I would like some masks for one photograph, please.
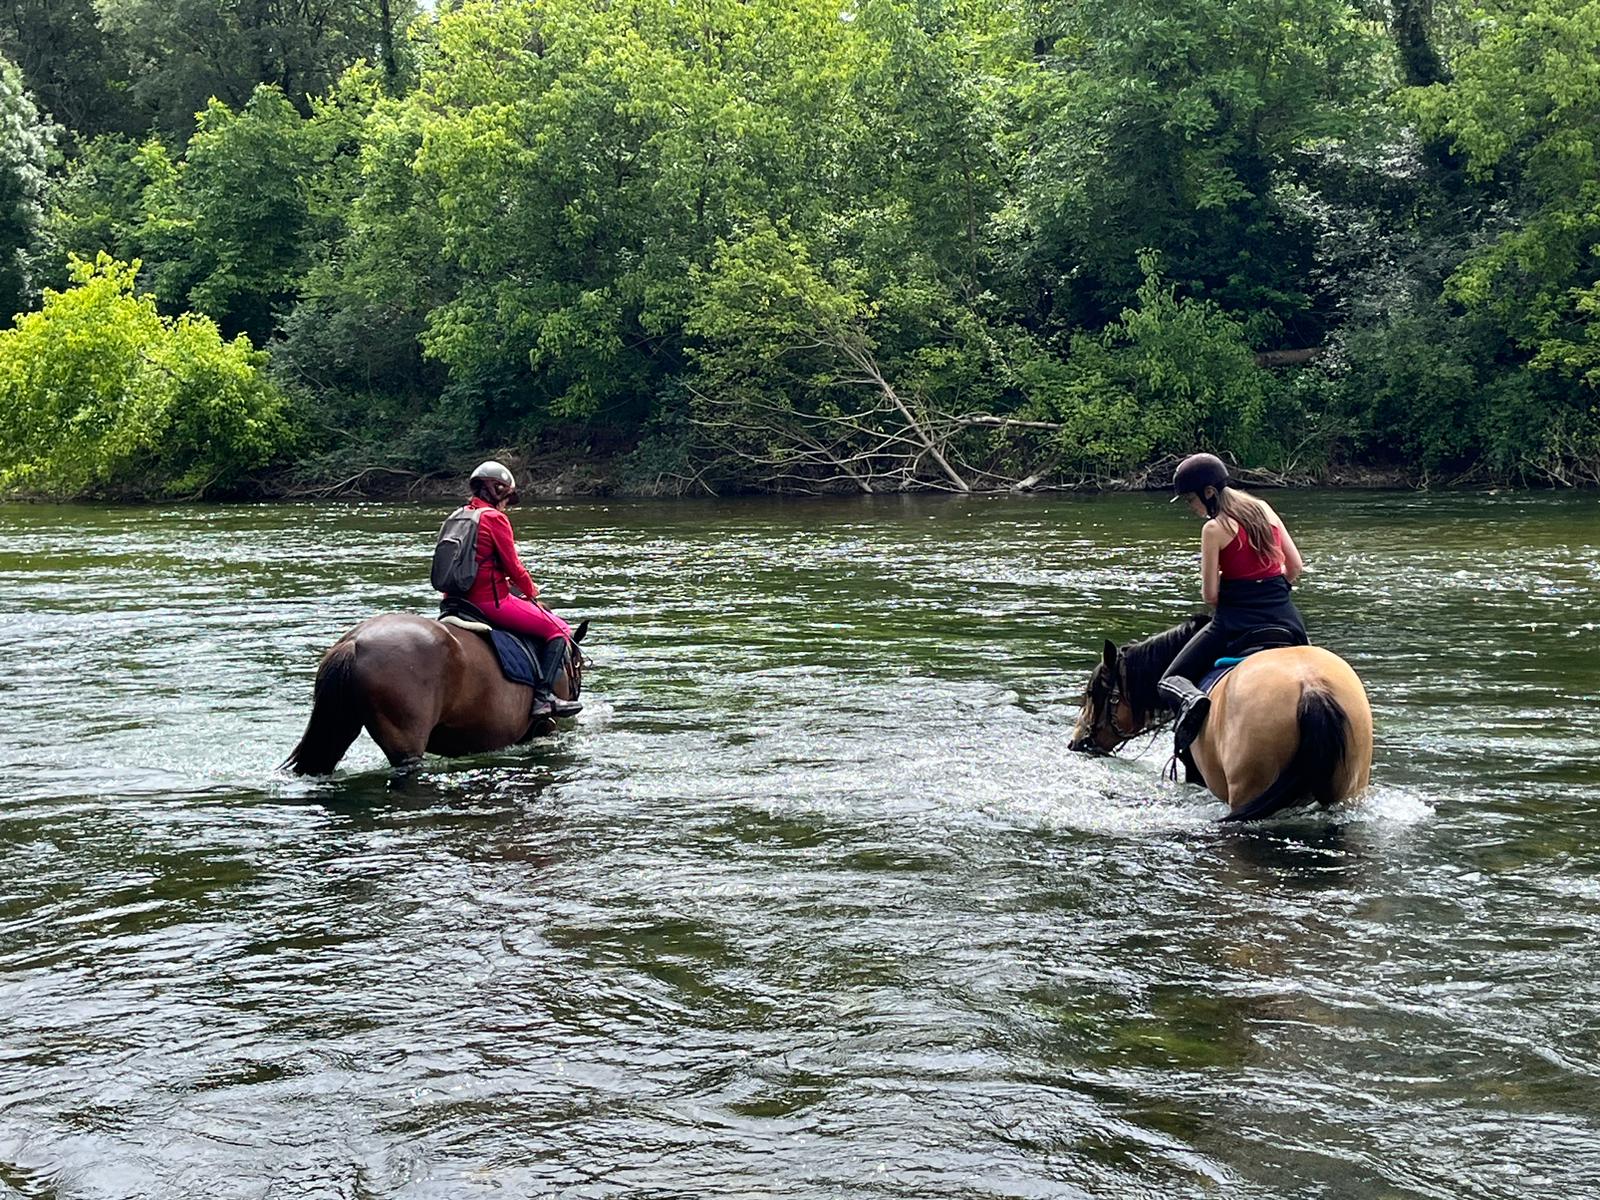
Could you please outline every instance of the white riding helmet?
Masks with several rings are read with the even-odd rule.
[[[511,487],[516,487],[515,479],[511,471],[499,461],[489,460],[482,463],[474,469],[469,477],[469,481],[482,478],[495,480]]]

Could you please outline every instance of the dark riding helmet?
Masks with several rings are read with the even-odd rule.
[[[1202,494],[1207,486],[1220,490],[1229,483],[1228,469],[1221,459],[1211,453],[1198,453],[1185,458],[1178,466],[1173,481],[1174,501],[1189,493]]]

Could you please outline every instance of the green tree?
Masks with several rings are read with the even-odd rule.
[[[376,69],[356,68],[341,87],[314,102],[307,120],[274,89],[260,88],[240,113],[214,101],[208,106],[182,156],[176,159],[159,138],[139,143],[108,136],[87,141],[52,190],[52,229],[62,253],[89,259],[102,251],[122,260],[141,258],[158,298],[169,313],[193,309],[215,318],[228,332],[244,331],[263,344],[306,284],[313,263],[325,260],[344,239],[363,190],[359,162],[366,122],[382,89]]]
[[[812,488],[847,487],[866,492],[932,487],[964,492],[985,480],[987,460],[978,430],[992,415],[974,413],[996,400],[994,347],[982,326],[964,314],[955,294],[938,281],[929,261],[898,263],[893,274],[837,254],[819,262],[819,249],[783,227],[764,225],[720,247],[710,268],[696,272],[697,296],[687,321],[695,372],[688,378],[693,426],[716,455],[721,476],[772,485]]]
[[[988,0],[927,0],[913,5],[897,0],[865,0],[854,24],[861,43],[855,53],[853,110],[864,127],[856,137],[850,204],[873,212],[879,233],[885,217],[902,216],[899,253],[927,254],[938,273],[970,300],[1002,282],[996,278],[995,222],[1014,187],[1013,175],[1022,146],[1017,96],[1032,72],[1024,30],[1013,4]]]
[[[0,318],[9,318],[29,305],[36,292],[38,262],[45,254],[41,242],[45,224],[46,169],[50,159],[56,131],[53,125],[41,115],[25,89],[22,77],[15,65],[0,57]]]
[[[1024,100],[1035,133],[1021,196],[1040,282],[1058,322],[1093,327],[1115,316],[1139,284],[1138,249],[1158,249],[1171,277],[1186,294],[1204,297],[1249,318],[1255,336],[1266,342],[1289,329],[1291,343],[1315,343],[1326,324],[1330,299],[1312,294],[1312,232],[1284,191],[1317,150],[1360,138],[1381,87],[1380,39],[1349,0],[1089,0],[1040,8],[1039,41],[1043,68]]]
[[[1502,422],[1538,444],[1563,446],[1562,466],[1537,453],[1521,459],[1560,479],[1575,468],[1581,477],[1600,478],[1600,283],[1600,83],[1593,66],[1600,57],[1600,3],[1536,0],[1515,5],[1494,3],[1478,11],[1479,40],[1456,56],[1452,80],[1414,91],[1410,98],[1425,131],[1448,137],[1465,157],[1470,178],[1506,188],[1515,217],[1486,248],[1469,256],[1450,278],[1447,294],[1480,321],[1490,320],[1520,348],[1533,368],[1578,386],[1554,393],[1540,386],[1518,388],[1522,399]]]
[[[1074,335],[1066,361],[1043,353],[1019,358],[1017,369],[1031,398],[1030,414],[1059,422],[1058,456],[1066,467],[1100,478],[1128,471],[1159,457],[1190,453],[1197,447],[1225,450],[1248,462],[1272,455],[1281,433],[1269,419],[1269,380],[1248,348],[1243,325],[1212,302],[1179,296],[1160,274],[1158,256],[1146,250],[1138,258],[1144,277],[1132,306],[1102,332]]]
[[[186,136],[195,118],[214,98],[234,110],[245,108],[259,85],[274,87],[308,114],[310,97],[322,95],[348,66],[359,59],[378,60],[398,86],[405,71],[404,32],[419,11],[415,0],[96,0],[102,26],[127,57],[131,67],[131,98],[166,133]]]
[[[129,101],[130,82],[127,63],[119,45],[102,30],[94,0],[14,0],[0,8],[0,51],[16,63],[41,107],[76,136],[87,139],[107,133],[134,134],[144,131],[146,114]]]
[[[452,389],[441,363],[423,356],[421,341],[429,313],[454,295],[454,267],[442,254],[437,200],[413,167],[428,115],[420,107],[387,97],[375,71],[354,68],[329,97],[317,104],[307,130],[314,148],[315,166],[310,188],[312,266],[299,284],[299,299],[280,326],[281,338],[274,343],[271,373],[291,399],[313,439],[314,463],[347,464],[353,455],[365,463],[435,470],[473,452],[478,440],[478,404],[465,389]]]
[[[624,7],[577,0],[538,5],[469,3],[440,17],[417,91],[407,101],[422,141],[414,166],[442,255],[452,266],[456,293],[431,311],[424,340],[429,352],[449,366],[454,385],[477,396],[489,427],[532,431],[551,419],[637,419],[675,360],[692,267],[708,262],[716,240],[747,216],[779,209],[812,220],[850,147],[839,61],[853,34],[835,7],[813,0],[798,5],[720,0],[690,7],[654,0]]]
[[[280,397],[260,372],[265,359],[244,337],[224,342],[215,324],[202,317],[162,318],[151,297],[135,295],[136,264],[121,264],[103,256],[94,264],[75,262],[72,288],[45,292],[43,307],[0,335],[0,490],[52,496],[202,496],[229,491],[248,473],[270,463],[287,448],[289,437]]]
[[[145,196],[155,177],[171,172],[170,158],[159,142],[143,143],[109,133],[82,142],[63,170],[50,181],[47,225],[59,256],[51,282],[65,285],[69,255],[92,260],[100,251],[124,262],[140,256],[145,251],[143,230],[148,218]]]
[[[277,312],[291,304],[307,266],[311,216],[310,179],[313,174],[315,149],[306,121],[276,88],[260,87],[237,113],[214,99],[202,114],[181,162],[163,165],[158,143],[147,146],[143,161],[151,180],[144,193],[146,219],[140,231],[140,252],[151,257],[153,289],[172,312],[190,309],[214,318],[228,333],[245,332],[262,344],[273,334]]]

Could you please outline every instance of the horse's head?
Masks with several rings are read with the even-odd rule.
[[[581,694],[583,673],[585,665],[585,659],[579,645],[589,630],[589,621],[585,618],[573,632],[569,642],[569,649],[566,670],[569,693],[568,699],[577,700]]]
[[[1069,750],[1094,754],[1109,754],[1142,730],[1144,726],[1139,714],[1128,699],[1126,656],[1109,640],[1105,640],[1102,661],[1095,667],[1086,689],[1081,710],[1069,743]]]

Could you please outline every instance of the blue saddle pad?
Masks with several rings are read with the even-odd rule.
[[[1201,691],[1209,694],[1218,683],[1242,661],[1243,657],[1224,657],[1216,660],[1212,669],[1200,681],[1198,685]]]
[[[535,663],[533,649],[521,639],[508,631],[493,629],[489,634],[502,670],[508,680],[531,687],[536,685],[537,667]]]

